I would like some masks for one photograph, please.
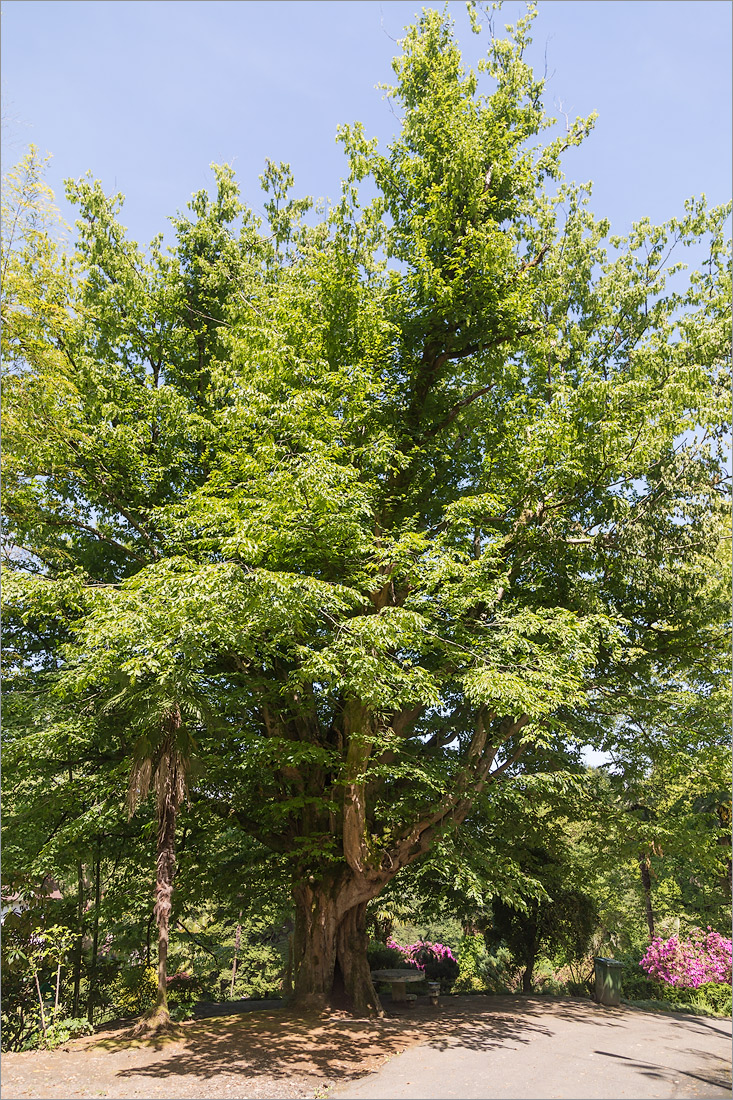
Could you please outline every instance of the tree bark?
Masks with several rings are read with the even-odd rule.
[[[87,1008],[87,1016],[89,1023],[93,1024],[94,1001],[96,992],[97,964],[97,958],[99,934],[99,916],[101,896],[101,864],[100,841],[97,837],[97,849],[95,869],[95,903],[93,925],[92,957],[89,978],[89,986]]]
[[[366,899],[350,905],[348,900],[353,883],[338,879],[334,881],[324,880],[318,883],[302,882],[296,884],[293,891],[296,909],[296,920],[293,945],[295,973],[293,1005],[302,1010],[326,1011],[330,1008],[347,1008],[356,1016],[383,1016],[384,1012],[372,982],[367,959]]]
[[[172,901],[173,880],[175,868],[175,833],[177,810],[176,801],[172,790],[166,793],[158,828],[156,894],[154,912],[158,928],[158,986],[153,1014],[153,1019],[160,1023],[170,1022],[167,1000],[167,961],[169,942],[169,930]]]
[[[526,965],[522,977],[522,988],[524,993],[532,993],[532,982],[535,959],[536,958],[532,957],[526,960],[525,959]]]
[[[151,964],[151,935],[152,925],[155,915],[154,909],[153,908],[148,919],[146,931],[146,960],[145,964],[148,968]]]
[[[383,1016],[384,1012],[373,985],[367,955],[368,940],[366,930],[366,901],[347,910],[337,928],[336,964],[342,976],[347,1004],[355,1016]]]
[[[525,969],[522,976],[522,988],[524,993],[531,993],[534,968],[536,961],[539,946],[537,940],[536,924],[531,924],[529,930],[532,939],[526,944],[525,959]]]
[[[642,855],[639,860],[641,879],[644,894],[646,917],[649,933],[650,941],[654,939],[655,933],[654,915],[652,905],[651,888],[650,860],[648,855]]]
[[[175,742],[177,732],[181,724],[180,710],[175,706],[166,722],[166,735],[155,770],[158,821],[157,840],[156,883],[154,913],[158,929],[158,985],[155,1004],[134,1029],[135,1034],[152,1034],[173,1030],[167,1003],[167,961],[169,942],[169,931],[175,870],[175,837],[177,814],[184,792],[183,764],[178,754]]]
[[[78,875],[77,912],[77,937],[74,958],[73,985],[72,1017],[77,1018],[79,1014],[80,1000],[80,989],[83,949],[84,905],[84,873],[82,864],[80,860],[77,867]]]

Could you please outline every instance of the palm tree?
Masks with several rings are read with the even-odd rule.
[[[143,733],[136,743],[130,775],[127,802],[128,813],[130,818],[151,790],[155,790],[157,814],[157,846],[155,903],[154,910],[158,931],[158,987],[155,1004],[137,1025],[136,1031],[148,1033],[168,1030],[172,1028],[167,1001],[167,963],[170,919],[175,868],[175,837],[177,814],[187,792],[187,778],[191,768],[195,743],[183,720],[181,702],[167,700],[158,711],[159,720],[150,732]]]

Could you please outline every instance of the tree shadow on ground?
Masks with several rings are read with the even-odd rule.
[[[477,1011],[476,1004],[452,1004],[442,1011],[421,1004],[410,1010],[389,1009],[391,1014],[381,1021],[356,1020],[338,1012],[326,1018],[280,1010],[185,1024],[185,1041],[160,1059],[118,1071],[117,1077],[191,1075],[209,1078],[226,1071],[288,1078],[294,1075],[344,1080],[363,1077],[391,1056],[421,1041],[442,1047],[449,1031],[452,1045],[456,1044],[487,1052],[508,1042],[528,1043],[539,1034],[551,1034],[545,1026],[527,1018],[522,1004],[511,1013]],[[94,1045],[116,1051],[128,1044],[123,1037],[104,1039]]]
[[[430,1037],[427,1044],[438,1049],[459,1045],[478,1050],[489,1050],[507,1038],[526,1043],[540,1035],[550,1036],[553,1030],[540,1020],[550,1022],[555,1018],[578,1023],[593,1023],[608,1027],[624,1027],[622,1015],[616,1017],[590,1000],[527,996],[523,994],[504,996],[478,995],[455,998],[455,1004],[445,1003],[450,1015],[452,1026],[449,1036],[444,1034],[437,1038]]]
[[[687,1047],[681,1054],[693,1055],[700,1068],[705,1072],[694,1072],[682,1069],[671,1069],[667,1066],[600,1050],[593,1051],[598,1055],[622,1061],[627,1067],[634,1070],[643,1076],[664,1081],[670,1084],[670,1095],[681,1078],[729,1091],[731,1084],[731,1073],[721,1058],[709,1052]]]
[[[117,1071],[115,1079],[196,1077],[208,1081],[224,1073],[285,1081],[296,1078],[343,1083],[369,1075],[390,1057],[421,1042],[437,1050],[460,1047],[484,1053],[506,1045],[518,1047],[554,1034],[553,1019],[617,1029],[629,1028],[640,1010],[624,1007],[607,1009],[583,999],[480,995],[442,998],[438,1010],[420,1000],[409,1008],[397,1006],[385,998],[386,1018],[379,1020],[355,1020],[343,1011],[326,1015],[304,1014],[281,1008],[188,1022],[182,1026],[182,1040],[174,1043],[157,1040],[137,1042],[124,1033],[90,1041],[97,1050],[119,1051],[142,1045],[158,1056]],[[704,1068],[698,1079],[705,1084],[725,1087],[725,1064],[704,1052],[689,1051]],[[712,1021],[680,1015],[674,1025],[684,1029],[685,1037],[728,1034]],[[627,1058],[628,1066],[647,1076],[695,1078],[697,1074]],[[598,1055],[617,1059],[624,1056],[597,1050]]]

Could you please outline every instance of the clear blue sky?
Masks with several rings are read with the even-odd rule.
[[[193,191],[211,184],[210,162],[233,163],[245,199],[260,207],[259,175],[267,157],[292,163],[299,193],[336,196],[344,163],[334,139],[337,123],[363,120],[368,133],[388,141],[397,123],[376,84],[391,79],[390,62],[404,27],[422,5],[411,0],[12,0],[2,0],[3,168],[8,168],[31,142],[54,155],[49,182],[60,197],[63,178],[92,171],[108,192],[119,189],[127,196],[122,221],[142,244],[167,227],[166,219],[184,206]],[[547,68],[547,106],[573,116],[599,111],[597,127],[582,149],[569,151],[565,164],[568,178],[594,181],[593,211],[611,218],[614,231],[624,232],[638,216],[660,221],[680,211],[684,197],[704,191],[713,202],[725,201],[731,192],[731,4],[719,0],[540,0],[531,58],[540,74]],[[479,39],[469,33],[464,3],[449,3],[468,62],[474,62],[486,48],[486,33]],[[499,24],[516,21],[525,5],[509,0],[498,17]]]

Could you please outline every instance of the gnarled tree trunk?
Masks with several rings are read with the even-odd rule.
[[[372,981],[367,957],[366,902],[362,902],[348,910],[340,922],[337,931],[337,966],[340,970],[343,980],[346,999],[355,1016],[384,1015],[383,1010]]]
[[[350,1009],[355,1016],[382,1016],[384,1012],[372,982],[367,958],[366,899],[349,905],[354,885],[340,878],[297,883],[293,891],[296,908],[296,921],[294,939],[294,962],[296,968],[293,1003],[295,1007],[307,1010],[324,1011],[331,1007]]]
[[[446,823],[461,824],[479,792],[512,765],[521,751],[521,743],[492,771],[498,751],[529,721],[527,716],[501,718],[481,707],[463,767],[440,799],[407,823],[384,845],[376,837],[368,806],[382,780],[369,775],[369,761],[381,735],[377,715],[358,698],[351,698],[343,704],[341,746],[346,748],[342,772],[330,791],[333,803],[341,800],[340,813],[330,805],[319,821],[315,807],[323,797],[324,779],[323,770],[302,771],[290,766],[279,770],[298,795],[309,794],[310,800],[286,838],[262,829],[246,812],[233,811],[242,825],[277,851],[291,852],[293,836],[301,839],[330,833],[341,840],[342,861],[327,863],[322,873],[302,865],[293,887],[296,921],[293,945],[294,1007],[321,1012],[329,1007],[347,1007],[357,1016],[382,1016],[383,1010],[372,983],[367,956],[366,906],[399,871],[424,855]],[[417,706],[394,715],[390,725],[391,737],[405,736],[425,707]],[[290,735],[291,728],[264,707],[263,724],[269,734]],[[301,741],[313,740],[311,726],[303,726]]]

